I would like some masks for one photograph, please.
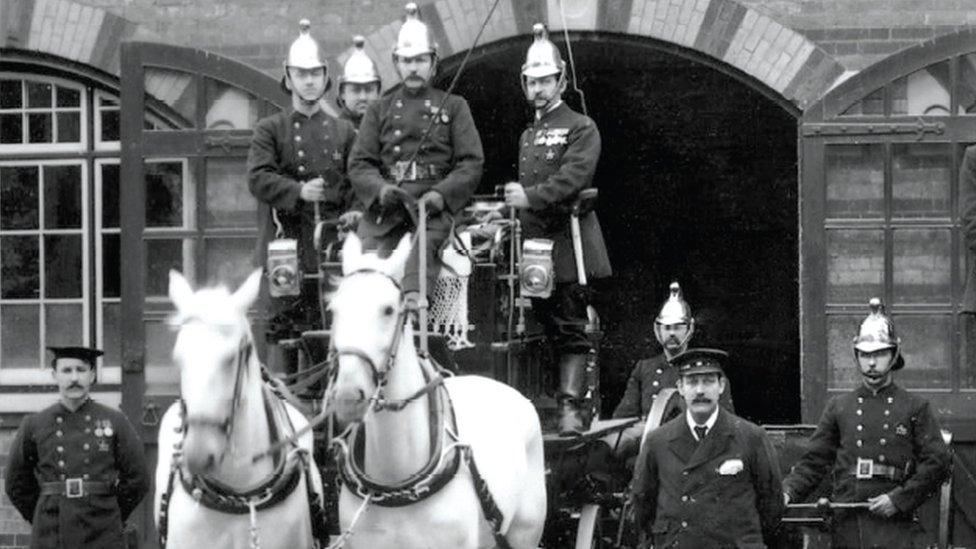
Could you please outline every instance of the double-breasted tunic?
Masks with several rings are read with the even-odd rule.
[[[655,548],[684,547],[698,549],[735,547],[763,547],[775,530],[783,512],[780,472],[772,446],[761,427],[720,409],[716,423],[701,442],[696,441],[684,415],[678,416],[649,434],[636,463],[632,487],[639,525],[652,534]]]
[[[886,519],[864,511],[842,512],[837,515],[834,541],[836,547],[912,547],[912,512],[937,490],[949,472],[950,455],[941,435],[939,425],[928,403],[892,383],[875,393],[863,386],[846,394],[833,397],[827,404],[805,454],[794,466],[784,481],[784,489],[794,501],[802,501],[816,489],[825,478],[830,478],[832,502],[863,502],[874,496],[888,494],[899,513]],[[885,473],[859,479],[856,474],[859,460],[866,460],[885,468]]]
[[[571,207],[581,191],[591,186],[601,151],[600,133],[592,119],[573,110],[563,102],[540,117],[520,135],[519,180],[525,190],[530,207],[518,211],[524,238],[546,238],[554,241],[553,256],[556,282],[577,282],[577,272],[570,225]],[[610,276],[612,271],[601,229],[595,211],[590,211],[579,218],[585,270],[588,277],[596,279]]]
[[[21,515],[33,525],[31,548],[90,548],[123,548],[123,523],[149,490],[149,479],[141,441],[126,417],[119,411],[89,400],[73,413],[59,402],[24,419],[11,446],[6,475],[6,493]],[[69,497],[61,489],[65,485],[72,478],[73,488],[85,491],[81,497]]]
[[[427,279],[432,282],[436,277],[439,262],[437,253],[449,235],[453,214],[465,207],[478,186],[482,175],[484,159],[481,141],[467,102],[461,97],[427,86],[416,91],[401,88],[379,99],[370,105],[359,127],[359,134],[349,160],[349,173],[354,191],[366,210],[358,228],[358,233],[365,247],[387,252],[394,248],[404,233],[413,229],[414,225],[406,210],[398,207],[384,212],[379,202],[380,190],[387,184],[395,184],[415,199],[430,191],[436,191],[444,200],[445,211],[427,215]],[[417,246],[407,264],[404,286],[405,290],[417,290]],[[422,138],[429,125],[428,137]]]
[[[258,201],[259,237],[254,257],[256,266],[264,266],[267,258],[267,243],[276,237],[276,227],[272,214],[273,209],[284,231],[283,237],[298,239],[301,269],[306,273],[315,273],[318,269],[318,256],[313,246],[314,224],[314,204],[300,199],[301,183],[320,177],[327,182],[326,196],[319,209],[323,220],[334,219],[351,208],[354,199],[346,173],[346,162],[355,140],[355,130],[350,122],[332,117],[320,109],[310,117],[296,111],[278,113],[260,120],[255,127],[247,161],[249,190]]]

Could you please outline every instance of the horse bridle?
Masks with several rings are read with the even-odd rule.
[[[403,291],[400,282],[388,274],[377,269],[364,268],[347,273],[346,278],[361,274],[378,274],[384,277],[392,283],[400,293],[399,310],[393,336],[389,345],[385,351],[382,362],[385,368],[380,369],[370,355],[363,350],[355,347],[336,347],[333,340],[330,352],[330,358],[332,373],[331,377],[333,381],[338,374],[338,363],[341,356],[353,356],[362,360],[370,367],[376,389],[370,400],[370,405],[376,407],[382,400],[382,388],[386,386],[388,374],[396,362],[396,355],[405,326],[408,313],[405,304]]]
[[[235,381],[229,414],[222,419],[217,419],[205,417],[192,417],[187,412],[185,400],[181,399],[180,403],[183,420],[183,431],[184,437],[191,426],[196,426],[216,429],[224,434],[226,442],[230,442],[233,432],[234,419],[240,404],[243,381],[253,348],[253,344],[248,334],[244,334],[241,338],[236,356],[236,364]]]

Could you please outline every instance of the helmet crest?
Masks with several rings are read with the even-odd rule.
[[[856,359],[857,352],[871,353],[887,349],[892,349],[899,355],[900,339],[897,335],[893,321],[886,313],[884,305],[881,299],[877,297],[872,297],[869,302],[870,312],[860,325],[858,335],[854,338],[852,343]],[[901,356],[895,356],[893,369],[900,369],[904,364]]]
[[[393,52],[393,56],[409,58],[425,54],[437,54],[437,44],[432,35],[428,26],[420,20],[420,15],[418,5],[412,2],[405,5],[406,17],[399,31]]]
[[[376,65],[370,56],[365,52],[365,45],[366,41],[363,36],[358,35],[353,38],[354,49],[346,61],[343,68],[343,72],[339,79],[339,85],[350,83],[364,84],[375,83],[381,84],[381,79]]]
[[[534,41],[527,50],[525,63],[523,64],[521,74],[525,77],[534,77],[539,78],[563,73],[565,66],[560,54],[554,43],[549,40],[547,31],[544,25],[537,22],[533,27]]]

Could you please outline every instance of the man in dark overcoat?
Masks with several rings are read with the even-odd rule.
[[[349,160],[349,173],[356,196],[366,209],[357,229],[365,250],[377,250],[382,255],[390,254],[405,233],[415,230],[417,225],[411,214],[412,200],[423,200],[426,207],[426,276],[428,293],[434,287],[440,267],[439,252],[449,236],[455,214],[467,204],[480,182],[484,160],[481,141],[467,102],[461,97],[433,88],[430,82],[436,72],[437,46],[427,26],[420,20],[417,6],[411,3],[406,6],[407,17],[399,32],[392,56],[403,85],[370,105],[359,127],[359,134]],[[414,245],[406,266],[403,287],[409,306],[417,305],[419,285],[419,245]]]
[[[772,445],[762,428],[723,409],[719,404],[720,396],[726,389],[724,370],[728,354],[714,349],[689,349],[671,359],[680,374],[678,389],[686,403],[687,411],[650,433],[642,446],[635,467],[632,489],[638,523],[653,539],[654,547],[719,548],[762,548],[773,535],[783,512],[780,472]]]
[[[535,112],[534,122],[521,135],[519,153],[519,181],[505,184],[505,202],[517,209],[524,239],[543,238],[553,241],[552,255],[555,275],[555,286],[551,296],[545,299],[533,298],[532,309],[543,326],[559,365],[559,429],[562,434],[576,434],[587,429],[590,421],[583,402],[586,381],[585,368],[592,345],[586,333],[590,300],[589,287],[579,283],[570,222],[572,208],[581,191],[592,186],[601,150],[600,133],[592,119],[572,109],[561,100],[566,84],[565,65],[557,48],[547,37],[545,27],[538,23],[534,28],[535,38],[527,53],[521,76],[523,89]],[[588,279],[606,278],[612,272],[599,222],[594,211],[582,213],[579,220],[584,268]]]
[[[354,225],[359,213],[352,208],[354,198],[346,175],[346,161],[355,139],[355,128],[347,121],[338,119],[324,112],[319,102],[331,84],[326,63],[322,58],[318,43],[311,37],[308,20],[302,20],[300,36],[291,44],[281,85],[291,93],[292,109],[266,117],[256,124],[247,160],[249,189],[258,202],[259,237],[254,257],[256,266],[266,267],[269,243],[293,239],[297,245],[298,267],[305,276],[319,271],[319,251],[314,248],[315,208],[319,206],[320,220],[338,220],[339,224]],[[294,367],[294,355],[278,347],[279,340],[297,338],[303,331],[322,328],[318,281],[307,277],[298,285],[297,277],[279,276],[269,270],[268,286],[300,286],[299,292],[283,292],[277,296],[272,290],[267,338],[269,345],[268,362],[273,371],[286,371]],[[334,229],[329,236],[335,238]]]
[[[661,308],[654,322],[654,334],[662,349],[660,354],[638,361],[630,374],[624,394],[613,413],[614,418],[641,417],[641,421],[617,435],[608,435],[604,440],[613,448],[615,457],[624,460],[637,455],[647,419],[653,405],[662,392],[669,389],[676,391],[679,371],[671,365],[670,360],[687,349],[695,330],[695,321],[689,305],[683,296],[680,284],[676,281],[669,286],[669,296]],[[721,394],[720,405],[728,411],[734,413],[730,383],[726,377],[726,390]],[[664,424],[676,414],[683,411],[683,400],[677,398],[678,406],[673,409],[665,407],[659,423]]]
[[[794,466],[784,481],[784,502],[802,502],[827,478],[831,479],[831,501],[845,503],[867,503],[868,509],[846,509],[835,511],[832,538],[834,548],[881,548],[890,549],[919,547],[920,526],[913,512],[936,491],[949,473],[951,459],[937,420],[927,401],[906,391],[893,382],[892,372],[905,366],[899,350],[900,342],[879,298],[870,300],[871,312],[863,322],[853,343],[854,359],[861,375],[862,384],[849,393],[833,397],[827,404],[806,452]]]
[[[95,364],[102,351],[80,347],[51,347],[53,375],[59,391],[59,402],[24,419],[11,445],[5,480],[6,493],[16,509],[32,526],[31,549],[120,549],[124,547],[123,524],[149,490],[149,478],[141,441],[132,425],[121,411],[95,402],[88,396],[95,379]]]

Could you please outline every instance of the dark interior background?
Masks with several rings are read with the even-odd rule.
[[[798,248],[797,117],[782,104],[758,91],[758,86],[732,76],[713,61],[698,59],[674,47],[620,36],[581,33],[572,35],[579,86],[584,92],[589,113],[601,130],[603,150],[595,182],[600,190],[598,213],[615,272],[613,278],[597,282],[596,306],[605,332],[600,355],[604,415],[611,413],[622,394],[634,361],[661,351],[653,335],[653,322],[672,280],[680,281],[698,324],[693,346],[713,346],[729,351],[734,359],[730,375],[737,412],[761,424],[799,422],[800,388],[798,315]],[[455,89],[469,101],[484,144],[486,164],[481,193],[491,193],[494,186],[516,178],[517,138],[532,114],[521,93],[518,74],[529,42],[528,37],[493,44],[474,53]],[[446,88],[456,72],[461,55],[442,62],[437,86]],[[571,86],[564,97],[579,111],[580,99]],[[565,56],[567,49],[559,36],[555,40]]]

